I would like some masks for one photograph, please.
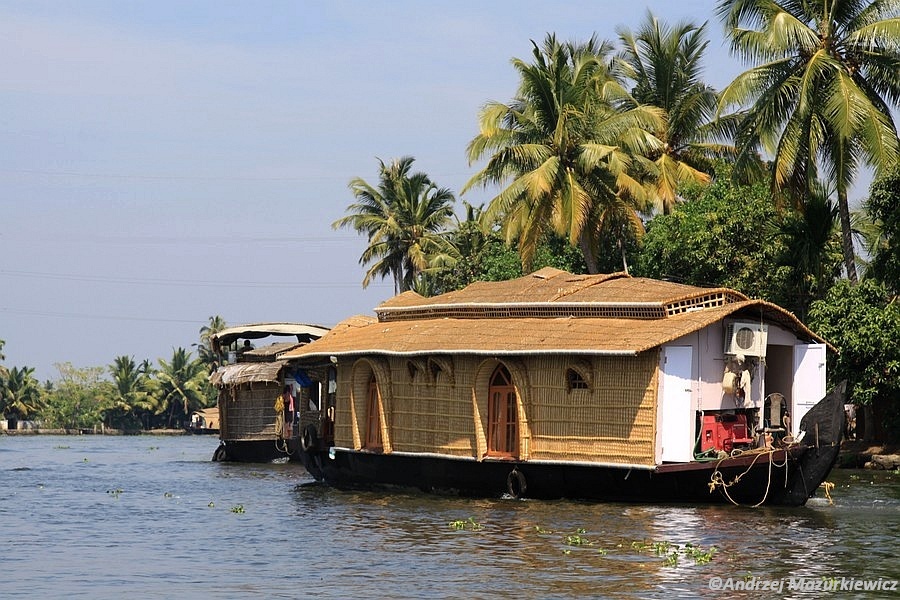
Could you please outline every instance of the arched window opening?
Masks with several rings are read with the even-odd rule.
[[[580,372],[570,367],[566,372],[567,391],[571,391],[577,389],[581,389],[586,390],[590,388],[587,382]]]

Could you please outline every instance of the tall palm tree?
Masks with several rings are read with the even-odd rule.
[[[761,150],[774,158],[772,188],[798,204],[819,175],[836,185],[844,262],[848,279],[855,284],[857,277],[848,195],[848,191],[863,162],[882,173],[897,161],[900,144],[889,106],[900,102],[900,8],[895,0],[720,0],[716,10],[725,23],[733,51],[756,64],[733,81],[721,94],[720,109],[733,105],[747,107],[737,131],[738,165],[750,160]]]
[[[162,401],[162,409],[169,408],[167,427],[171,427],[177,413],[180,418],[186,420],[192,411],[206,406],[209,398],[207,391],[207,372],[204,362],[199,359],[192,359],[189,351],[181,347],[174,349],[172,358],[169,362],[159,359],[160,370],[155,374],[158,385],[157,393]]]
[[[224,319],[218,315],[208,317],[210,322],[199,329],[199,343],[193,345],[197,348],[198,356],[206,365],[210,366],[214,363],[222,364],[224,358],[214,351],[212,345],[212,336],[225,329],[227,325]]]
[[[4,384],[4,380],[8,373],[8,369],[4,365],[0,364],[0,392],[1,394]],[[5,355],[1,352],[5,344],[5,340],[0,339],[0,363],[5,360]]]
[[[616,61],[616,70],[627,80],[634,83],[631,94],[636,102],[659,107],[665,111],[666,119],[661,129],[654,133],[664,144],[653,156],[657,169],[656,190],[657,210],[669,214],[675,205],[677,188],[682,182],[689,181],[706,184],[713,172],[715,158],[733,154],[733,147],[719,142],[728,136],[724,120],[715,120],[718,98],[716,91],[701,80],[703,58],[709,42],[706,36],[706,24],[698,26],[688,22],[680,22],[673,26],[662,23],[648,10],[644,22],[636,33],[623,26],[617,29],[622,50]]]
[[[23,419],[40,411],[43,406],[41,392],[38,381],[33,377],[34,369],[29,367],[14,367],[8,371],[4,386],[0,390],[1,395],[0,402],[1,412],[18,419]]]
[[[348,214],[332,224],[333,228],[351,227],[368,238],[369,244],[359,260],[361,265],[371,265],[362,281],[364,289],[377,277],[393,279],[395,293],[409,290],[422,273],[429,269],[434,256],[446,250],[445,229],[452,219],[454,197],[450,189],[437,187],[424,172],[410,173],[415,158],[406,156],[387,164],[380,160],[379,184],[376,188],[360,178],[353,178],[349,186],[357,201],[347,207]]]
[[[776,234],[785,237],[785,255],[782,262],[791,268],[793,298],[785,300],[784,306],[788,307],[805,322],[810,303],[815,300],[824,298],[840,271],[840,229],[838,223],[838,210],[833,198],[833,187],[820,181],[815,183],[810,195],[805,199],[801,210],[781,214],[776,225]]]
[[[644,210],[647,191],[642,179],[654,166],[643,158],[663,145],[651,132],[662,128],[663,111],[631,102],[632,107],[622,107],[629,95],[610,75],[608,61],[613,47],[594,38],[583,44],[561,43],[551,33],[540,47],[533,42],[533,64],[516,58],[512,62],[521,80],[516,96],[508,103],[488,102],[479,114],[480,132],[468,145],[469,164],[488,156],[486,164],[466,185],[462,193],[476,185],[500,185],[503,189],[490,202],[483,215],[487,223],[499,221],[508,244],[517,238],[524,268],[529,268],[539,242],[550,230],[567,237],[572,245],[580,247],[589,271],[597,272],[598,225],[605,213],[623,211],[625,220],[639,227],[639,211]]]
[[[110,410],[106,415],[110,426],[114,425],[113,421],[118,421],[123,425],[127,425],[134,421],[141,421],[141,412],[152,411],[155,407],[148,384],[147,362],[145,361],[140,365],[136,364],[132,356],[117,356],[109,369],[114,388]]]

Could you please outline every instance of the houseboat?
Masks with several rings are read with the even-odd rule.
[[[310,382],[299,377],[277,355],[300,347],[324,335],[329,329],[320,326],[294,323],[259,323],[227,328],[210,336],[213,350],[224,362],[210,374],[210,381],[218,390],[218,424],[220,443],[213,456],[216,461],[270,462],[281,459],[296,458],[299,447],[300,417],[306,412],[300,401],[313,394],[318,395],[318,388],[313,389]]]
[[[474,283],[464,289],[429,298],[407,291],[376,307],[375,316],[350,317],[321,338],[278,356],[324,389],[320,419],[304,428],[301,455],[313,475],[338,488],[403,487],[456,495],[583,499],[626,502],[803,505],[820,487],[837,459],[843,428],[843,386],[826,395],[826,353],[835,350],[785,309],[726,288],[709,289],[624,274],[576,275],[548,267],[516,280]]]
[[[218,407],[200,409],[192,413],[190,423],[185,428],[188,433],[203,435],[210,434],[219,434],[219,414]]]

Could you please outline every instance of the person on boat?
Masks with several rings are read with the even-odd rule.
[[[284,386],[282,395],[284,415],[284,428],[286,433],[286,437],[290,437],[286,432],[292,432],[295,412],[294,396],[292,392],[292,386],[288,384]]]

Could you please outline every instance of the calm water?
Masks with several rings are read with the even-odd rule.
[[[209,460],[217,444],[215,437],[0,436],[0,519],[4,533],[0,546],[0,597],[79,598],[356,598],[557,598],[580,597],[643,598],[822,597],[821,593],[784,591],[780,594],[710,591],[709,578],[846,577],[900,579],[900,475],[851,470],[833,472],[835,506],[818,497],[800,509],[628,505],[447,498],[413,494],[346,493],[315,485],[302,467],[293,464],[249,465],[214,463]],[[716,549],[709,564],[699,564],[684,552],[685,544]],[[660,556],[650,546],[670,543]],[[455,520],[469,523],[463,530],[449,526]],[[678,547],[677,562],[665,560]],[[900,597],[900,592],[882,593],[878,597]],[[847,592],[827,595],[848,598]]]

